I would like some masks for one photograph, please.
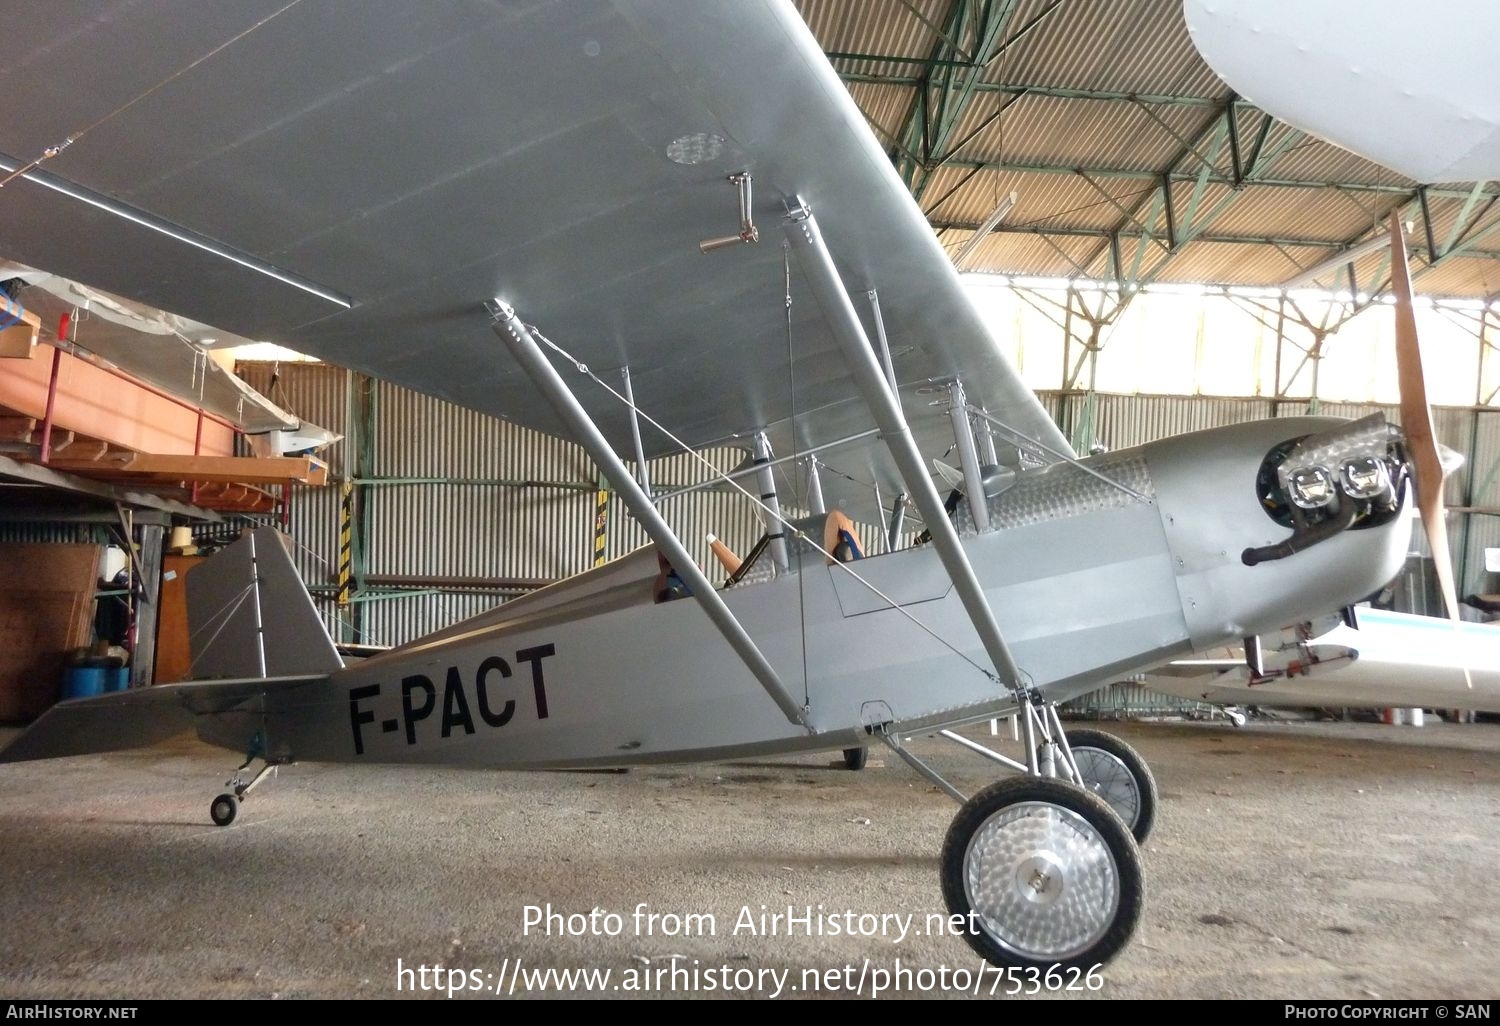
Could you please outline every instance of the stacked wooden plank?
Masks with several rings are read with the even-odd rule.
[[[0,722],[26,722],[41,714],[58,699],[67,653],[91,643],[101,547],[92,545],[34,544],[0,544]]]

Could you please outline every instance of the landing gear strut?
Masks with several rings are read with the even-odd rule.
[[[1144,880],[1138,843],[1149,833],[1155,816],[1157,787],[1143,759],[1125,742],[1096,730],[1065,731],[1054,705],[1025,692],[1019,696],[1027,761],[1009,758],[951,730],[940,731],[941,736],[1021,774],[967,796],[903,746],[900,738],[885,732],[881,737],[901,759],[962,804],[946,835],[941,862],[941,882],[948,909],[968,921],[967,942],[995,966],[1089,970],[1117,953],[1132,935],[1144,905]]]
[[[281,763],[268,761],[247,782],[240,774],[255,760],[253,755],[236,770],[236,774],[225,783],[231,790],[215,797],[210,806],[210,816],[213,823],[218,826],[227,826],[233,822],[236,817],[239,805],[258,784],[268,775],[274,776],[276,769]]]

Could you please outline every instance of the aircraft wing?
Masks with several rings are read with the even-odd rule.
[[[1211,658],[1175,660],[1154,668],[1147,673],[1147,678],[1169,677],[1167,678],[1197,679],[1217,676],[1237,670],[1245,666],[1245,661],[1243,657],[1236,659],[1217,659]]]
[[[874,328],[866,293],[875,289],[918,442],[934,457],[952,443],[946,419],[922,388],[960,376],[970,398],[1028,436],[1067,452],[1066,442],[985,329],[942,248],[801,17],[788,0],[608,0],[412,3],[402,0],[253,0],[230,4],[107,4],[88,16],[49,4],[21,5],[6,23],[16,51],[1,70],[0,181],[0,254],[252,338],[271,341],[554,434],[561,427],[491,332],[480,303],[496,295],[607,381],[628,364],[637,404],[689,444],[740,443],[764,426],[782,455],[873,427],[793,256],[789,328],[781,216],[797,196],[814,210],[857,309]],[[568,367],[564,370],[618,452],[631,448],[624,406]],[[699,241],[739,231],[738,197],[728,175],[750,171],[759,243],[702,254]],[[896,476],[869,439],[862,450],[833,450],[825,460],[852,478],[876,477],[893,491]],[[664,436],[646,429],[647,455],[675,451]],[[834,476],[823,483],[831,501],[854,485]]]
[[[1362,607],[1357,607],[1355,628],[1339,622],[1310,639],[1303,647],[1272,644],[1266,654],[1271,677],[1253,681],[1243,659],[1202,658],[1177,660],[1146,673],[1144,686],[1169,695],[1221,703],[1279,706],[1420,707],[1500,711],[1500,627]]]

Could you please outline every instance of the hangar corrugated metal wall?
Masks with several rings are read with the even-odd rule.
[[[396,386],[323,364],[242,363],[237,370],[251,385],[305,419],[346,436],[324,453],[330,464],[330,486],[295,489],[292,526],[300,570],[335,637],[373,644],[400,644],[477,613],[534,585],[578,573],[592,567],[599,474],[584,452],[574,444]],[[755,510],[738,494],[706,489],[663,503],[663,512],[702,565],[715,566],[705,537],[710,530],[741,554],[749,551],[762,532]],[[367,583],[357,603],[341,610],[336,604],[342,482],[354,481],[363,551],[354,556]],[[606,556],[613,559],[645,543],[647,538],[613,495],[606,510]],[[647,469],[655,489],[702,481],[709,473],[689,455],[653,459]],[[733,469],[740,456],[729,449],[704,453],[718,469]]]
[[[329,365],[245,363],[238,370],[249,383],[303,418],[348,436],[327,451],[333,481],[355,480],[364,551],[355,556],[367,585],[354,606],[336,607],[341,487],[298,488],[292,521],[300,568],[336,637],[376,644],[399,644],[486,609],[529,586],[582,571],[593,565],[597,472],[581,449],[570,443]],[[1096,440],[1114,449],[1185,431],[1307,412],[1305,404],[1283,400],[1045,393],[1042,403],[1079,445]],[[1500,509],[1500,410],[1439,409],[1436,418],[1440,440],[1468,458],[1464,467],[1449,481],[1449,505]],[[737,493],[705,490],[667,501],[662,510],[703,566],[714,566],[705,537],[711,530],[738,552],[748,552],[762,531],[755,509]],[[1451,527],[1464,591],[1496,591],[1484,569],[1484,549],[1500,547],[1500,517],[1481,513],[1455,515]],[[681,455],[654,460],[649,468],[653,486],[661,490],[703,480],[707,472],[692,456]],[[606,555],[616,557],[645,542],[644,534],[612,497],[607,506]],[[1395,411],[1388,407],[1324,403],[1317,412],[1341,417]],[[731,469],[740,457],[733,449],[705,453],[719,469]]]

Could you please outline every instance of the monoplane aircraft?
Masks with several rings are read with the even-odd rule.
[[[7,35],[20,49],[2,72],[11,101],[0,112],[0,254],[247,337],[266,340],[580,442],[651,538],[652,546],[375,658],[342,667],[274,535],[259,529],[188,578],[202,638],[195,681],[59,704],[0,756],[11,761],[146,744],[185,726],[265,767],[212,802],[213,820],[226,824],[268,768],[296,761],[449,764],[507,769],[635,765],[885,745],[963,804],[943,843],[942,890],[952,912],[977,914],[970,944],[998,965],[1094,966],[1127,943],[1145,900],[1137,835],[1149,828],[1150,772],[1125,745],[1093,735],[1070,744],[1055,705],[1108,679],[1344,606],[1382,587],[1403,564],[1415,462],[1432,444],[1380,421],[1287,418],[1203,432],[1079,459],[987,332],[924,217],[795,8],[784,0],[582,0],[566,3],[245,0],[234,4],[107,4],[89,18],[42,3],[9,12]],[[727,443],[745,448],[746,472],[716,485],[741,488],[765,513],[765,540],[725,588],[708,578],[663,514],[671,503],[623,462]],[[966,796],[908,750],[907,740],[938,731],[1017,773]],[[873,524],[873,485],[920,521],[922,543],[874,556],[828,529],[835,513]],[[1010,761],[953,729],[1019,711],[1026,753]],[[940,492],[928,461],[953,451],[965,478],[957,495]],[[796,492],[777,486],[772,464],[800,467]]]

